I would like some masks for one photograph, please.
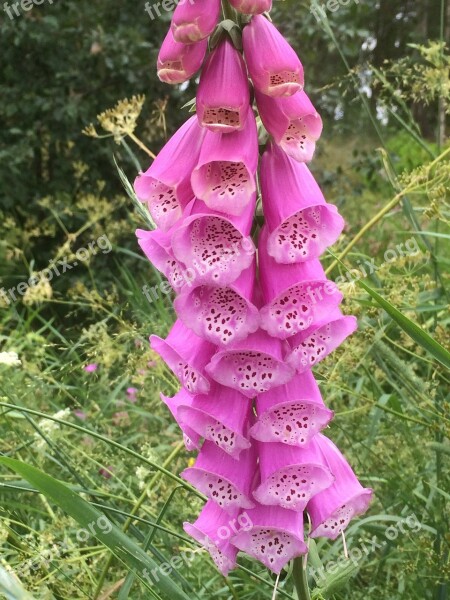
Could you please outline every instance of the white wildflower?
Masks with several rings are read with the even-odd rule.
[[[3,364],[9,366],[19,366],[22,364],[16,352],[0,352],[0,364]]]

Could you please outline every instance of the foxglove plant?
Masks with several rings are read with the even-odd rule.
[[[209,498],[195,524],[185,523],[184,530],[207,549],[222,575],[235,568],[238,551],[244,551],[277,574],[291,559],[308,554],[303,528],[308,514],[308,536],[335,539],[354,517],[366,511],[373,491],[362,486],[336,446],[321,433],[334,416],[325,404],[311,369],[356,330],[356,319],[341,312],[342,293],[328,280],[319,260],[322,253],[337,240],[345,224],[334,205],[328,204],[306,163],[312,159],[323,122],[304,90],[303,66],[291,46],[263,13],[271,9],[271,0],[231,0],[222,3],[228,18],[213,31],[218,18],[218,1],[198,0],[178,5],[158,60],[159,77],[171,83],[185,81],[203,64],[193,117],[171,138],[149,169],[137,178],[134,188],[139,199],[147,204],[158,229],[137,232],[139,245],[158,270],[167,278],[175,293],[174,307],[178,318],[165,340],[152,334],[151,345],[177,377],[182,389],[172,398],[161,396],[181,429],[187,450],[200,450],[194,464],[183,471],[181,476]],[[224,539],[218,534],[243,513],[249,526]],[[254,222],[259,181],[264,225]],[[271,136],[260,160],[258,141]],[[203,63],[207,43],[211,51]]]

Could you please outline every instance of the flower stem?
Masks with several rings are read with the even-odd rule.
[[[302,556],[294,559],[293,570],[293,575],[294,583],[298,598],[298,600],[311,600],[311,598],[307,578],[306,564],[307,562],[307,556]]]
[[[135,136],[133,132],[128,132],[128,136],[147,154],[152,158],[155,160],[156,156],[151,150],[146,147],[144,143]]]
[[[222,0],[222,8],[224,19],[229,19],[236,22],[236,12],[234,9],[227,0]]]

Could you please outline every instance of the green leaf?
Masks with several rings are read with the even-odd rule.
[[[31,595],[25,590],[21,586],[13,575],[7,572],[7,571],[0,567],[0,596],[5,598],[7,600],[35,600],[35,597]]]
[[[440,344],[418,325],[402,313],[384,298],[362,280],[358,280],[357,284],[361,286],[389,315],[409,336],[432,355],[439,362],[450,370],[450,352]]]
[[[16,472],[73,518],[79,525],[102,543],[123,563],[136,575],[147,589],[152,590],[152,582],[145,577],[151,577],[152,570],[156,571],[156,581],[153,585],[168,596],[172,600],[189,600],[188,596],[167,576],[163,576],[157,565],[143,550],[139,545],[134,542],[117,527],[110,522],[105,515],[95,508],[64,484],[36,468],[15,459],[0,457],[0,463]]]
[[[354,281],[367,292],[388,314],[410,337],[433,356],[440,363],[448,369],[450,369],[450,352],[435,340],[425,331],[402,313],[389,302],[363,281],[360,278]],[[345,265],[332,251],[327,250],[341,266],[348,271],[348,269]]]

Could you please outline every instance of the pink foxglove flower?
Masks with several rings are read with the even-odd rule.
[[[311,537],[325,536],[333,540],[348,526],[351,519],[366,512],[374,492],[369,488],[363,488],[347,461],[332,441],[320,434],[317,437],[317,442],[323,455],[324,461],[335,476],[335,481],[330,487],[313,497],[306,508],[311,518],[312,526]]]
[[[226,285],[236,280],[242,272],[252,264],[255,247],[249,235],[251,228],[254,205],[254,200],[246,208],[242,215],[237,217],[220,215],[209,210],[201,202],[197,201],[190,217],[186,218],[183,223],[175,232],[172,238],[172,245],[174,256],[195,274],[196,284],[205,283],[217,285]]]
[[[155,335],[150,336],[150,344],[152,349],[163,359],[179,380],[182,385],[190,392],[194,394],[199,393],[207,393],[210,387],[210,383],[204,372],[204,367],[208,364],[215,349],[213,345],[200,338],[183,324],[181,321],[177,320],[165,340]]]
[[[257,105],[263,124],[278,145],[290,156],[300,162],[307,162],[311,160],[315,151],[316,143],[322,132],[322,120],[304,91],[300,91],[290,97],[284,98],[273,98],[256,91]]]
[[[187,284],[189,284],[191,278],[189,272],[186,275],[184,265],[174,257],[171,246],[171,233],[160,230],[147,231],[138,229],[136,233],[140,247],[153,266],[161,272],[168,280],[173,289],[178,292]]]
[[[230,132],[243,129],[248,115],[248,110],[250,103],[250,95],[246,67],[241,55],[234,47],[229,39],[224,38],[209,56],[203,68],[198,89],[196,102],[197,114],[200,124],[215,132]]]
[[[353,316],[344,316],[339,308],[334,308],[323,321],[314,324],[306,330],[297,334],[288,340],[291,349],[286,356],[286,362],[294,368],[300,373],[310,369],[343,343],[346,338],[356,331],[357,327],[357,319]]]
[[[255,260],[252,265],[241,273],[238,279],[224,287],[213,285],[201,284],[179,295],[174,302],[174,306],[179,318],[198,335],[219,346],[227,346],[239,340],[245,339],[250,333],[254,333],[259,325],[259,311],[252,302],[255,282]]]
[[[261,318],[261,327],[271,335],[283,339],[288,338],[310,327],[313,323],[323,321],[328,315],[330,310],[336,307],[342,300],[342,295],[335,283],[328,280],[319,260],[315,259],[297,264],[279,264],[269,255],[267,250],[268,232],[265,226],[260,235],[258,252],[260,281],[264,305],[260,312]]]
[[[258,442],[258,451],[261,476],[261,483],[253,493],[255,499],[262,504],[273,505],[297,511],[303,511],[311,497],[330,486],[335,478],[332,473],[323,462],[319,447],[314,436],[306,447],[296,447],[282,443]]]
[[[253,334],[249,335],[245,340],[237,342],[223,350],[219,350],[212,358],[211,362],[206,367],[206,371],[212,379],[221,384],[237,390],[249,398],[253,398],[257,395],[288,382],[294,376],[294,370],[282,360],[282,346],[281,341],[271,337],[261,329]]]
[[[225,536],[223,532],[229,530],[231,521],[236,522],[236,517],[238,517],[239,509],[235,509],[232,513],[224,511],[214,501],[208,501],[203,508],[197,520],[192,524],[185,522],[183,525],[185,532],[202,545],[208,552],[222,575],[227,576],[230,571],[236,567],[236,558],[238,550],[230,541],[230,536]]]
[[[334,205],[327,204],[323,195],[312,174],[304,163],[299,163],[288,156],[273,143],[263,155],[260,173],[264,214],[270,232],[267,245],[269,254],[279,263],[294,263],[313,259],[321,255],[325,249],[336,241],[343,229],[344,221]]]
[[[169,29],[161,47],[158,57],[157,64],[157,71],[159,79],[164,82],[170,84],[180,84],[190,79],[201,67],[205,57],[207,49],[207,41],[205,40],[189,45],[180,43],[175,40],[171,29]]]
[[[233,458],[238,459],[242,451],[248,449],[251,445],[248,439],[248,425],[252,409],[252,403],[238,392],[226,387],[215,385],[207,395],[196,395],[187,406],[181,406],[178,410],[178,418],[186,425],[202,437],[212,442]]]
[[[181,389],[174,397],[166,397],[161,392],[160,397],[162,401],[167,407],[183,433],[183,437],[186,449],[189,451],[195,450],[193,449],[199,450],[200,446],[200,435],[181,420],[179,414],[180,405],[186,407],[192,405],[193,397],[185,389]]]
[[[230,4],[239,12],[245,14],[261,14],[265,12],[270,12],[272,8],[272,0],[229,0]]]
[[[256,402],[257,420],[250,430],[251,437],[263,442],[278,442],[295,446],[305,446],[322,429],[328,424],[335,414],[325,406],[318,386],[311,372],[307,371],[302,374],[296,375],[286,384],[275,388],[258,396]]]
[[[199,126],[196,117],[193,116],[174,134],[160,152],[147,171],[139,175],[135,181],[134,187],[138,199],[142,202],[147,202],[151,214],[157,226],[164,230],[168,230],[181,217],[183,208],[191,201],[194,195],[190,183],[192,170],[196,166],[200,153],[204,132]]]
[[[182,477],[228,512],[232,512],[237,508],[251,509],[254,505],[251,496],[251,489],[254,475],[256,471],[256,455],[254,447],[241,451],[238,469],[236,460],[216,446],[215,443],[207,440],[203,445],[194,466],[186,469],[181,473]]]
[[[220,0],[183,0],[178,3],[175,9],[172,19],[172,30],[174,39],[178,42],[188,44],[202,40],[208,37],[214,30],[217,24],[219,18],[221,6]]]
[[[192,174],[191,184],[196,197],[204,201],[209,208],[232,215],[240,215],[253,198],[256,191],[256,180],[255,176],[259,157],[257,128],[253,110],[249,108],[245,126],[242,130],[231,133],[220,134],[207,132],[202,147],[198,164]]]
[[[295,512],[278,507],[258,505],[253,509],[247,511],[248,518],[252,525],[251,530],[241,531],[235,536],[231,538],[232,543],[238,548],[262,563],[274,573],[280,573],[282,568],[291,560],[296,557],[307,553],[308,549],[304,541],[303,522],[303,514]]]
[[[249,16],[240,18],[208,40],[219,18],[220,0],[181,0],[158,58],[159,78],[174,83],[185,81],[202,65],[195,116],[188,120],[165,146],[147,172],[139,175],[134,186],[138,198],[147,204],[158,229],[136,232],[143,252],[167,279],[177,295],[174,305],[178,318],[165,340],[151,335],[151,347],[167,364],[184,387],[172,398],[162,397],[182,431],[187,450],[200,449],[196,462],[181,475],[209,499],[195,523],[184,523],[184,530],[207,549],[223,576],[236,566],[237,550],[243,550],[277,574],[292,559],[308,552],[303,533],[304,509],[310,513],[313,537],[322,535],[335,539],[352,517],[365,511],[373,491],[363,488],[339,451],[321,433],[335,414],[325,405],[311,369],[356,330],[356,318],[341,313],[342,295],[334,282],[328,280],[319,259],[322,253],[337,240],[345,224],[336,207],[327,203],[307,164],[312,158],[322,130],[322,120],[303,89],[304,73],[299,57],[264,13],[272,8],[272,0],[228,0],[234,9]],[[264,222],[259,238],[258,257],[253,239],[259,174]],[[271,137],[259,168],[258,116]],[[242,30],[244,59],[237,47],[237,28]],[[233,525],[245,516],[248,527],[238,530]],[[142,290],[149,299],[153,290],[146,286]],[[253,83],[257,111],[250,92]],[[233,21],[237,13],[231,9],[228,15]],[[207,45],[213,49],[204,61]]]
[[[243,38],[244,54],[250,76],[256,89],[263,93],[273,97],[290,96],[303,89],[304,81],[303,67],[297,55],[293,49],[273,24],[262,15],[255,15],[243,31]]]

